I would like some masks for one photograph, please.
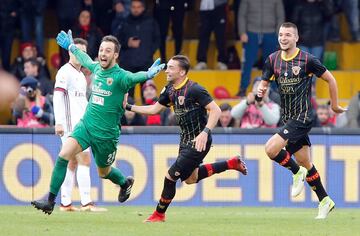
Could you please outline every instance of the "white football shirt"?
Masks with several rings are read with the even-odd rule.
[[[88,102],[86,96],[87,86],[87,82],[85,77],[83,73],[79,71],[69,63],[68,63],[60,68],[56,76],[55,88],[54,95],[54,102],[55,124],[62,124],[64,128],[64,137],[68,136],[82,117],[85,111]],[[60,98],[61,93],[63,93],[62,99],[58,99]]]

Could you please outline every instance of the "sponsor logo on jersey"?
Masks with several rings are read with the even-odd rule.
[[[92,103],[95,104],[103,106],[104,104],[104,98],[99,96],[93,95],[92,98]]]
[[[85,93],[84,93],[80,91],[75,91],[74,95],[76,96],[74,97],[85,97]]]
[[[95,94],[106,96],[111,96],[112,94],[112,92],[108,90],[103,90],[105,89],[99,88],[101,87],[97,85],[93,85],[92,88],[92,92]]]
[[[280,84],[283,85],[294,85],[299,83],[301,79],[299,78],[291,78],[281,77],[279,80]]]
[[[110,85],[108,86],[112,85],[113,81],[113,78],[107,78],[107,85]]]

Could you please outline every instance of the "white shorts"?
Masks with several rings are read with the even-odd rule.
[[[66,140],[69,136],[71,133],[64,133],[64,134],[61,138],[62,144],[64,144]],[[90,147],[89,147],[85,150],[82,151],[84,152],[90,152]]]

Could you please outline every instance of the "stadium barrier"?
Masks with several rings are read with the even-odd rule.
[[[291,198],[290,191],[292,178],[290,172],[274,163],[267,158],[264,149],[264,145],[267,140],[277,130],[273,129],[261,129],[247,130],[231,128],[227,129],[215,129],[213,133],[213,146],[204,162],[210,162],[225,159],[240,152],[245,157],[249,172],[248,176],[243,176],[234,170],[212,176],[196,185],[189,185],[178,183],[174,205],[189,206],[254,206],[313,207],[317,206],[317,198],[308,186],[304,192],[296,198]],[[60,138],[54,135],[54,129],[38,129],[0,128],[0,166],[1,170],[0,193],[0,205],[27,205],[31,200],[45,198],[47,194],[52,170],[60,148]],[[179,131],[177,127],[123,127],[117,152],[115,165],[121,169],[126,175],[133,175],[136,179],[131,198],[126,204],[131,205],[155,205],[161,193],[164,175],[178,154]],[[312,147],[311,149],[313,160],[329,193],[339,207],[359,207],[360,129],[313,129],[311,133]],[[94,161],[91,167],[92,188],[91,193],[94,201],[102,205],[117,205],[118,187],[107,180],[98,179]],[[74,198],[75,202],[79,202],[79,195],[75,190]]]

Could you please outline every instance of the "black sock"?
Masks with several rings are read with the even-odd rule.
[[[56,195],[50,192],[49,191],[48,200],[48,201],[53,203],[54,201],[55,203]]]
[[[282,166],[291,170],[293,174],[296,174],[299,170],[300,167],[299,166],[291,157],[290,153],[285,150],[282,149],[279,153],[273,160],[280,164]]]
[[[156,211],[160,213],[165,213],[167,209],[175,195],[176,191],[176,182],[172,181],[165,177],[164,181],[164,185],[160,200],[156,208]]]
[[[314,165],[313,166],[310,170],[309,169],[306,178],[307,183],[311,186],[312,189],[316,194],[319,200],[320,201],[328,195],[321,182],[320,176],[316,169]]]
[[[224,171],[229,169],[227,161],[220,161],[222,162],[217,162],[209,164],[204,164],[199,167],[198,172],[198,177],[197,182],[198,182],[203,179],[211,176],[216,173],[220,173]]]

